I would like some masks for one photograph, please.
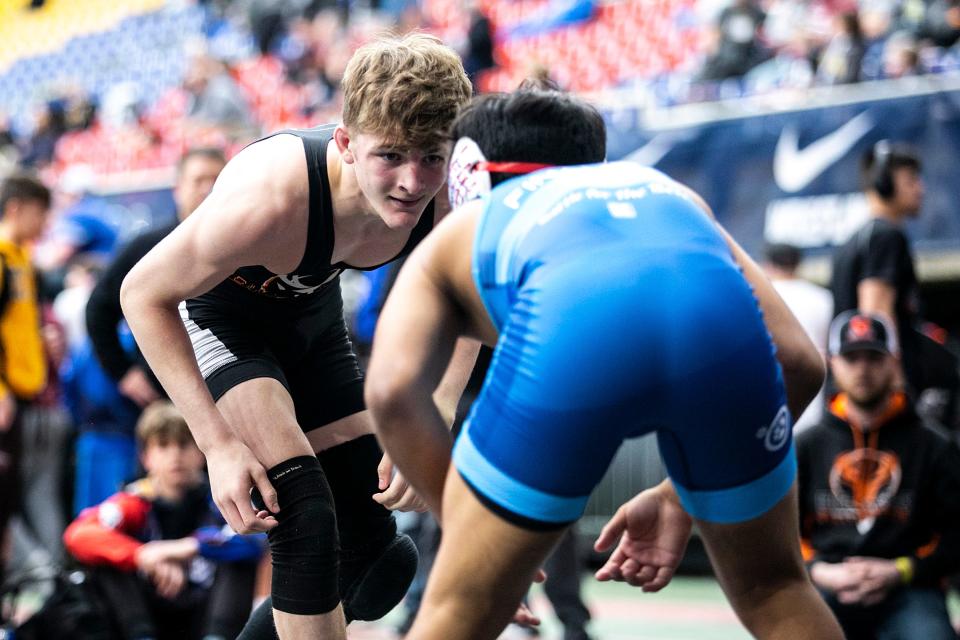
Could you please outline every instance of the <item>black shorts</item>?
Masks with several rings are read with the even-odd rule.
[[[363,410],[363,378],[345,324],[338,282],[330,283],[325,291],[293,300],[271,300],[239,289],[232,291],[237,285],[227,282],[201,297],[181,302],[180,312],[193,346],[202,375],[214,399],[218,400],[228,390],[244,381],[265,377],[276,379],[287,389],[293,399],[298,423],[307,432]]]

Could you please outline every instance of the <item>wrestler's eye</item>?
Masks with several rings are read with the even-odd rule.
[[[400,161],[402,157],[400,153],[394,152],[382,152],[377,155],[385,161],[391,163],[396,163]]]
[[[441,154],[429,154],[425,156],[423,161],[426,165],[431,166],[435,166],[444,165],[446,162],[446,157]]]

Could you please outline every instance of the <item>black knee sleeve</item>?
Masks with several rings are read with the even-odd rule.
[[[340,542],[346,552],[368,548],[381,548],[396,535],[396,523],[390,511],[372,499],[372,495],[379,493],[377,469],[383,454],[373,435],[367,435],[324,451],[317,455],[334,496]]]
[[[339,603],[337,548],[337,528],[332,495],[318,460],[312,456],[301,456],[283,462],[267,471],[269,478],[277,492],[280,511],[276,516],[279,524],[268,533],[273,568],[272,589],[272,608],[288,613],[303,615],[315,615],[332,611]]]
[[[342,582],[344,611],[347,620],[378,620],[391,611],[404,597],[416,573],[418,562],[418,553],[416,547],[410,537],[404,534],[399,534],[377,553],[368,555],[361,567],[358,563],[354,568],[352,581],[346,585]]]
[[[273,617],[272,602],[272,598],[268,598],[255,608],[243,629],[235,640],[280,640],[276,631]]]
[[[372,499],[373,494],[379,493],[377,469],[383,454],[373,435],[359,438],[320,453],[318,457],[334,494],[341,548],[339,586],[348,620],[375,620],[386,614],[403,598],[416,570],[418,558],[415,546],[407,536],[398,536],[395,521],[390,511]]]
[[[412,540],[406,534],[398,534],[387,545],[363,558],[355,557],[349,566],[352,578],[348,582],[341,581],[344,614],[347,623],[357,620],[368,621],[379,620],[397,606],[405,596],[416,573],[418,562],[418,552]],[[278,640],[272,613],[273,601],[269,598],[255,609],[237,640]]]

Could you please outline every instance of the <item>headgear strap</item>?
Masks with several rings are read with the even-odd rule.
[[[490,173],[526,174],[552,167],[547,164],[523,162],[499,162],[486,160],[478,145],[471,138],[463,137],[455,145],[449,165],[448,182],[449,200],[452,207],[456,208],[467,202],[484,196],[492,190]]]
[[[539,163],[519,162],[507,162],[481,161],[474,166],[474,170],[481,170],[489,172],[495,172],[517,174],[526,174],[553,167],[555,165]]]

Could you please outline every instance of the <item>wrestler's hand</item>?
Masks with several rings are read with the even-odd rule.
[[[669,583],[684,553],[691,532],[692,520],[679,503],[673,490],[666,491],[665,483],[641,493],[620,507],[616,513],[603,529],[595,544],[595,550],[602,551],[608,550],[619,537],[619,544],[605,564],[595,575],[599,581],[617,580],[641,587],[644,592],[657,592]]]
[[[385,453],[378,467],[378,485],[381,491],[373,495],[374,500],[388,509],[402,511],[414,511],[422,513],[428,510],[427,504],[415,491],[399,472],[395,473],[393,463]]]
[[[251,488],[256,486],[270,512],[278,513],[280,509],[277,499],[277,493],[270,483],[265,469],[246,445],[235,439],[211,449],[206,455],[212,495],[221,513],[226,521],[235,532],[244,534],[269,531],[278,524],[276,518],[271,515],[256,511],[251,501]]]
[[[534,614],[525,603],[521,602],[512,619],[513,623],[523,626],[530,627],[539,625],[541,621],[539,617]]]

